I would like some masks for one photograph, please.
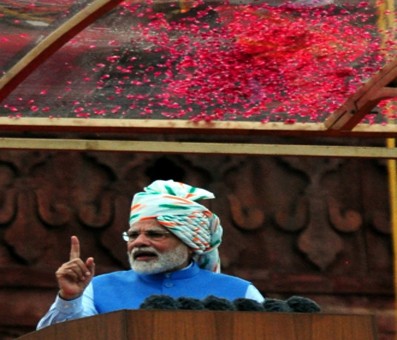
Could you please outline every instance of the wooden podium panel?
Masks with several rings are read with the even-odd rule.
[[[179,340],[184,339],[193,340],[240,340],[244,339],[279,340],[377,340],[376,328],[373,316],[369,315],[348,315],[313,313],[314,314],[296,313],[237,312],[221,311],[194,311],[134,310],[128,311],[124,310],[116,312],[64,322],[30,333],[19,338],[21,340],[56,340],[72,340],[76,339],[93,340],[117,340],[121,339],[146,340]]]

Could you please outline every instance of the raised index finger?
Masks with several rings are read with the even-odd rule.
[[[76,236],[72,236],[71,239],[70,259],[71,260],[75,259],[80,257],[80,245],[79,240]]]

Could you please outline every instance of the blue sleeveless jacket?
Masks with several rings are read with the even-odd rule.
[[[189,268],[177,272],[145,275],[138,274],[131,270],[115,272],[98,276],[93,279],[94,303],[98,313],[104,313],[124,309],[138,309],[143,301],[148,297],[152,295],[167,295],[175,298],[184,297],[203,299],[210,295],[231,300],[238,298],[244,298],[248,287],[251,283],[242,279],[232,276],[212,272],[199,268],[197,264],[193,263]]]

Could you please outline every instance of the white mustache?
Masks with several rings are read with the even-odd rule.
[[[154,254],[158,256],[161,255],[152,247],[138,247],[140,248],[135,248],[130,252],[130,256],[131,254],[132,258],[134,258],[138,255],[147,253]]]

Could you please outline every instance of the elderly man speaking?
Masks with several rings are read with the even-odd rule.
[[[185,297],[201,299],[211,296],[232,300],[239,298],[245,298],[263,302],[264,298],[251,283],[236,277],[220,273],[220,263],[218,251],[222,235],[222,228],[218,217],[204,206],[196,202],[203,199],[211,199],[215,196],[209,191],[171,180],[157,180],[133,197],[128,231],[123,233],[123,237],[127,244],[127,251],[131,270],[113,272],[94,277],[95,268],[94,259],[90,257],[84,261],[80,258],[80,247],[78,238],[72,235],[71,244],[70,259],[55,272],[59,287],[59,294],[49,310],[39,323],[37,329],[59,322],[123,309],[138,309],[145,299],[153,295],[167,295],[174,298]]]

